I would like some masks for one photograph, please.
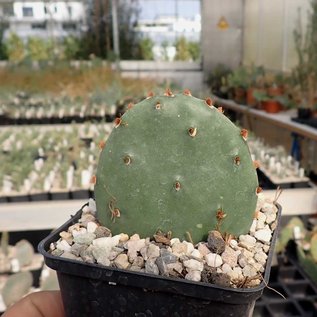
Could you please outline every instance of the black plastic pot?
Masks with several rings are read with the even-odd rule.
[[[297,114],[299,119],[309,119],[312,115],[312,110],[309,108],[307,108],[301,107],[297,109]]]
[[[263,281],[259,286],[253,288],[239,289],[228,288],[200,282],[194,282],[181,279],[158,276],[87,263],[54,256],[47,252],[51,243],[59,239],[59,233],[78,221],[81,214],[81,210],[61,227],[55,231],[40,243],[38,249],[44,256],[46,264],[57,272],[65,310],[68,317],[74,316],[78,317],[85,316],[136,316],[140,317],[153,316],[183,316],[252,317],[256,300],[260,297],[269,278],[272,259],[278,229],[275,230],[272,240]],[[278,218],[280,221],[281,207],[279,206]]]

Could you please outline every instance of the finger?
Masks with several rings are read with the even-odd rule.
[[[43,291],[30,294],[23,298],[18,302],[11,307],[4,313],[3,317],[16,317],[20,316],[27,317],[65,317],[61,296],[59,291]]]

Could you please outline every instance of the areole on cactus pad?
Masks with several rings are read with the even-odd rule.
[[[189,91],[174,95],[168,90],[163,96],[151,95],[140,103],[131,106],[121,118],[116,119],[114,128],[101,152],[96,177],[95,191],[98,219],[115,234],[123,232],[129,234],[137,233],[143,237],[153,236],[157,231],[172,232],[172,236],[197,242],[204,240],[210,230],[217,229],[224,234],[240,235],[248,232],[253,219],[257,200],[258,181],[256,171],[246,142],[247,132],[238,128],[218,109],[212,105],[211,99],[202,100],[191,96]]]

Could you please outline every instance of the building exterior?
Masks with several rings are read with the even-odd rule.
[[[4,37],[6,37],[12,32],[16,33],[20,38],[25,39],[32,36],[42,38],[62,38],[71,34],[76,36],[86,29],[86,8],[85,1],[79,0],[68,1],[38,0],[23,1],[7,0],[0,0],[0,20],[4,21],[6,29]]]

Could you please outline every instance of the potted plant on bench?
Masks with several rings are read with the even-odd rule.
[[[38,249],[44,254],[46,264],[57,271],[65,309],[68,316],[251,316],[256,299],[260,296],[268,279],[279,214],[277,207],[258,197],[260,190],[254,165],[246,141],[248,131],[239,129],[223,114],[222,109],[214,106],[211,99],[202,100],[192,97],[188,90],[176,96],[168,89],[164,96],[149,95],[145,100],[135,105],[130,104],[125,114],[114,121],[114,128],[106,143],[100,145],[101,153],[95,179],[95,191],[96,207],[92,200],[71,219],[42,242]]]

